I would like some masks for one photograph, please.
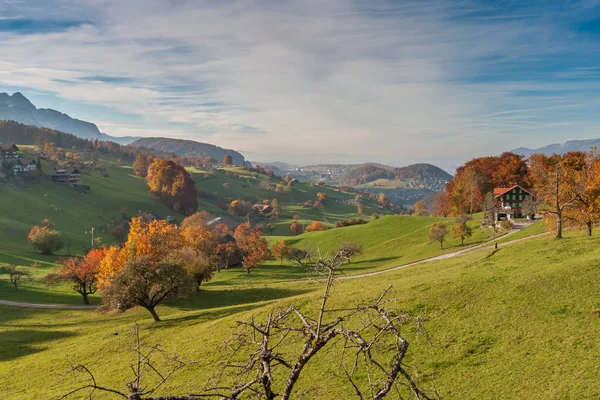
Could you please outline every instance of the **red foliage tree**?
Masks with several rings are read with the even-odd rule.
[[[295,236],[303,233],[303,227],[298,221],[294,221],[290,226],[290,230],[292,235]]]
[[[234,235],[237,245],[241,252],[243,257],[243,267],[249,275],[251,269],[259,266],[269,255],[269,251],[267,243],[262,237],[260,230],[251,228],[249,221],[238,226],[235,231]]]
[[[47,283],[54,283],[62,281],[72,282],[72,289],[81,295],[84,304],[89,305],[89,295],[96,292],[97,276],[100,264],[106,255],[107,249],[92,249],[84,258],[70,258],[60,260],[61,267],[58,273],[49,275],[46,278]]]

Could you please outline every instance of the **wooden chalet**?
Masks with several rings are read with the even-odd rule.
[[[31,159],[21,158],[17,158],[13,167],[13,171],[15,175],[30,172],[36,169],[37,165],[36,161]]]
[[[266,204],[255,204],[252,206],[252,210],[257,213],[262,215],[266,215],[271,213],[273,210],[273,209],[270,205]]]
[[[525,203],[536,199],[536,190],[524,188],[518,185],[507,188],[494,188],[493,194],[499,210],[496,213],[496,219],[497,221],[514,218],[523,218],[522,208]]]
[[[56,169],[49,175],[54,182],[64,184],[70,186],[80,186],[80,172],[75,168],[67,168],[65,169]]]
[[[0,144],[0,157],[4,159],[9,158],[15,159],[19,157],[18,153],[19,151],[18,147],[14,144]]]

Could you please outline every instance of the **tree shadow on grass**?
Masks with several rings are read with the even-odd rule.
[[[268,288],[269,287],[251,288],[241,288],[237,287],[232,289],[212,290],[202,290],[194,294],[191,298],[181,300],[171,303],[171,306],[183,310],[201,310],[231,306],[249,304],[291,297],[310,292],[312,290],[306,289],[302,290],[298,289]]]
[[[380,257],[378,258],[372,258],[361,260],[352,261],[350,264],[344,264],[342,268],[342,272],[346,271],[357,271],[368,272],[372,264],[379,263],[383,263],[394,260],[399,260],[400,257]]]
[[[0,362],[13,360],[45,350],[44,342],[48,342],[53,340],[66,338],[75,335],[74,333],[61,331],[27,330],[13,330],[5,331],[0,334],[1,338],[0,355]]]
[[[3,279],[0,282],[0,299],[19,302],[47,304],[84,305],[81,296],[74,292],[69,291],[62,291],[59,289],[70,288],[70,284],[63,284],[59,287],[54,286],[48,287],[45,286],[37,280],[31,279],[26,279],[19,283],[18,291],[14,291],[14,286],[7,280]],[[89,298],[92,305],[100,304],[100,298],[96,295],[91,295]]]
[[[217,320],[223,318],[236,314],[251,310],[256,308],[256,304],[248,304],[246,305],[223,308],[209,311],[204,311],[189,313],[189,312],[161,317],[162,321],[159,323],[152,323],[144,327],[150,330],[174,327],[178,327],[191,326]],[[147,318],[150,318],[149,313]]]

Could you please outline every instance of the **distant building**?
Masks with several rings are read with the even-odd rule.
[[[234,231],[240,224],[239,222],[226,218],[220,217],[218,217],[206,223],[207,226],[222,224],[227,226],[230,230]]]
[[[497,220],[501,220],[515,218],[519,218],[523,217],[522,208],[525,203],[532,200],[535,201],[536,197],[536,192],[532,189],[527,189],[517,185],[509,188],[494,188],[494,198],[499,207],[496,217]]]
[[[28,159],[24,158],[17,158],[13,167],[13,171],[15,175],[31,172],[37,168],[37,164],[35,160]]]
[[[19,153],[19,151],[18,147],[14,144],[0,144],[0,157],[4,159],[9,158],[14,158],[12,159],[19,158],[18,151]]]
[[[80,172],[75,168],[68,168],[64,169],[56,169],[49,175],[54,182],[64,184],[70,186],[76,186],[80,185]]]

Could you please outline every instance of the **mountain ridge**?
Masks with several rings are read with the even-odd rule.
[[[128,144],[138,139],[137,137],[117,137],[111,136],[100,131],[97,126],[93,123],[70,117],[69,115],[53,109],[45,108],[38,108],[20,92],[16,92],[11,95],[3,91],[0,95],[0,120],[14,121],[28,125],[52,129],[63,132],[72,134],[81,138],[92,140],[110,141],[121,144]]]
[[[591,150],[594,147],[600,147],[600,138],[596,139],[572,140],[563,143],[555,143],[533,149],[525,147],[520,147],[512,150],[513,153],[519,154],[528,157],[533,154],[538,153],[549,155],[556,153],[559,154],[563,154],[572,151],[582,151],[586,152]]]

